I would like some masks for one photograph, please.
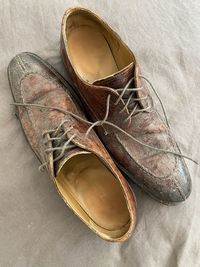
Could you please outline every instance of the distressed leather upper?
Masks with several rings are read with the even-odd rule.
[[[54,180],[60,165],[64,159],[74,154],[81,153],[83,150],[91,152],[98,156],[101,160],[120,182],[127,202],[127,206],[130,212],[130,226],[127,232],[120,238],[112,241],[121,241],[125,240],[129,237],[135,226],[136,206],[134,195],[125,179],[120,172],[114,163],[109,154],[93,130],[86,136],[85,134],[89,125],[75,118],[66,112],[72,112],[81,117],[86,119],[77,102],[77,98],[61,76],[49,65],[33,54],[29,53],[22,53],[14,58],[9,65],[8,70],[8,74],[14,101],[18,103],[35,104],[54,107],[64,110],[66,114],[54,109],[48,109],[30,106],[18,106],[18,115],[27,138],[33,150],[41,162],[49,161],[48,168],[48,173]],[[66,133],[66,140],[75,135],[72,141],[75,147],[66,150],[64,156],[57,162],[53,163],[53,159],[57,156],[52,152],[45,153],[45,149],[52,148],[56,141],[50,142],[46,142],[44,132],[57,128],[64,119],[63,132],[72,129]],[[88,220],[86,224],[95,231]]]
[[[68,52],[68,46],[66,33],[68,25],[68,13],[66,13],[63,18],[61,37],[61,53],[69,73],[85,105],[89,117],[94,121],[103,119],[106,112],[106,100],[110,94],[110,106],[108,120],[121,128],[135,138],[143,143],[154,147],[179,153],[180,151],[169,129],[158,113],[153,104],[153,101],[146,85],[140,77],[140,69],[136,59],[134,57],[134,62],[119,72],[91,84],[81,78],[77,72],[75,67],[71,61]],[[183,158],[167,153],[160,152],[144,146],[136,142],[123,133],[111,126],[104,125],[97,128],[98,134],[113,157],[124,172],[136,183],[153,197],[166,204],[181,202],[187,198],[191,191],[191,179],[187,168]],[[136,93],[136,97],[141,97],[148,96],[147,99],[139,101],[140,110],[150,105],[152,107],[147,111],[139,112],[135,115],[127,122],[126,119],[131,112],[127,109],[120,113],[125,104],[125,100],[121,99],[117,105],[115,103],[119,96],[118,88],[123,88],[132,77],[135,77],[133,87],[143,87],[144,89]],[[85,10],[88,17],[96,16],[92,12]],[[119,43],[123,41],[116,35]],[[110,27],[109,31],[115,34]],[[107,28],[109,27],[106,23]]]

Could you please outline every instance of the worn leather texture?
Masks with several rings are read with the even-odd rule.
[[[106,237],[110,241],[124,241],[129,238],[136,224],[136,208],[135,197],[127,182],[118,169],[94,131],[91,131],[88,136],[85,135],[89,125],[73,117],[70,113],[66,114],[54,109],[47,109],[30,106],[17,106],[17,115],[20,121],[26,137],[35,154],[36,154],[41,163],[48,162],[47,169],[49,175],[54,181],[58,173],[59,166],[67,158],[84,150],[89,151],[98,156],[119,181],[122,187],[127,202],[127,206],[130,213],[130,226],[126,233],[116,238]],[[54,107],[77,115],[84,119],[86,119],[81,109],[78,105],[76,96],[68,84],[62,81],[60,76],[38,56],[30,53],[21,53],[13,58],[8,67],[8,75],[14,102],[25,104],[33,104],[45,106]],[[61,134],[66,133],[63,144],[68,140],[74,136],[71,143],[76,146],[66,150],[63,156],[57,161],[52,161],[59,156],[59,151],[46,153],[45,150],[61,146],[61,144],[56,146],[56,141],[48,142],[50,134],[45,132],[57,129],[64,120]],[[101,236],[101,232],[94,228],[87,219],[85,223],[94,231]],[[79,214],[76,209],[74,211],[78,216]],[[66,204],[70,206],[65,199]],[[60,194],[63,199],[65,198]]]
[[[139,141],[150,146],[174,152],[179,152],[176,142],[169,129],[163,121],[154,106],[151,95],[146,85],[140,76],[141,72],[136,58],[130,53],[133,62],[124,69],[120,70],[119,74],[115,73],[107,78],[101,79],[93,83],[89,83],[78,73],[76,64],[72,61],[69,46],[69,32],[73,30],[71,24],[76,29],[79,20],[87,18],[85,25],[90,20],[100,24],[99,31],[103,32],[106,27],[107,36],[112,35],[111,40],[109,44],[112,48],[115,38],[120,51],[123,46],[123,41],[113,31],[109,26],[105,25],[101,18],[87,9],[72,8],[66,11],[63,17],[61,29],[61,52],[67,71],[75,84],[76,89],[85,105],[87,114],[94,122],[103,119],[106,113],[107,99],[109,95],[110,99],[109,112],[107,121],[111,122],[118,126]],[[190,194],[192,185],[190,175],[186,165],[184,159],[174,155],[157,151],[139,144],[112,126],[102,125],[96,129],[108,150],[125,174],[151,196],[163,203],[170,204],[176,204],[185,200]],[[129,95],[118,101],[120,94],[115,89],[124,88],[129,81],[133,77],[137,78],[130,84],[130,88],[135,87],[144,88],[135,93],[126,109],[123,108],[128,99]],[[137,114],[133,114],[129,120],[126,119],[134,108],[135,103],[134,98],[138,99],[146,98],[136,102],[139,106]],[[145,108],[149,109],[144,112],[139,111]],[[71,19],[74,15],[75,18]]]
[[[199,142],[200,130],[200,95],[199,91],[200,41],[199,31],[200,23],[199,19],[200,5],[199,0],[168,1],[148,0],[106,1],[82,0],[28,1],[0,0],[1,17],[0,38],[0,76],[1,80],[0,101],[0,171],[0,266],[31,267],[52,267],[59,266],[86,267],[90,266],[101,267],[183,267],[188,266],[199,267],[200,257],[200,205],[200,172],[198,167],[191,162],[187,161],[193,184],[193,189],[189,198],[182,204],[171,207],[165,206],[155,201],[140,190],[135,188],[137,200],[138,221],[135,233],[128,241],[122,244],[115,244],[103,241],[86,227],[66,206],[57,193],[53,183],[49,179],[47,174],[38,172],[39,163],[26,141],[18,121],[14,116],[15,108],[9,105],[13,101],[8,83],[6,69],[11,59],[17,54],[24,51],[31,51],[39,55],[50,63],[66,76],[59,49],[60,24],[64,11],[71,6],[80,5],[90,9],[95,12],[111,25],[120,35],[133,51],[137,57],[143,74],[150,78],[164,102],[168,117],[175,136],[183,153],[191,156],[198,160],[200,156]]]

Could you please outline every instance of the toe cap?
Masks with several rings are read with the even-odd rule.
[[[155,198],[161,202],[165,204],[172,205],[174,205],[184,201],[188,198],[191,192],[192,186],[191,178],[189,172],[185,163],[183,159],[178,159],[176,168],[172,174],[168,177],[160,179],[158,180],[155,176],[154,179],[154,186],[148,188],[148,192]]]
[[[23,52],[23,53],[16,55],[10,62],[8,66],[8,74],[9,78],[12,83],[19,83],[19,82],[26,74],[34,71],[38,71],[42,69],[43,67],[38,57],[35,55],[31,53],[27,52]]]

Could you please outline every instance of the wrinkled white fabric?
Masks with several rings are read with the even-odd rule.
[[[138,219],[136,231],[128,241],[122,244],[113,244],[102,240],[94,234],[70,211],[59,197],[53,184],[45,173],[38,173],[39,163],[30,148],[24,136],[20,125],[14,114],[14,108],[9,105],[12,101],[6,70],[9,61],[18,53],[25,51],[33,52],[44,58],[65,75],[64,69],[59,52],[60,25],[62,16],[66,8],[77,5],[86,7],[96,12],[116,30],[135,53],[140,63],[144,75],[148,76],[161,96],[166,108],[169,120],[183,153],[199,160],[200,154],[200,0],[170,0],[166,1],[152,0],[103,0],[84,0],[80,1],[64,0],[56,0],[52,1],[44,0],[0,0],[0,153],[1,157],[0,164],[0,266],[7,267],[13,266],[18,267],[36,266],[41,267],[103,267],[186,267],[200,267],[200,169],[191,162],[187,161],[193,182],[193,192],[186,202],[174,207],[168,207],[158,203],[150,198],[133,185],[136,194],[138,206]]]

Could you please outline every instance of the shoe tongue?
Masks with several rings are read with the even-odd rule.
[[[115,73],[110,76],[104,78],[100,80],[96,80],[93,84],[98,86],[102,86],[109,87],[116,89],[125,87],[129,80],[133,77],[134,77],[134,73],[135,69],[134,63],[132,63],[130,64],[121,70]]]

